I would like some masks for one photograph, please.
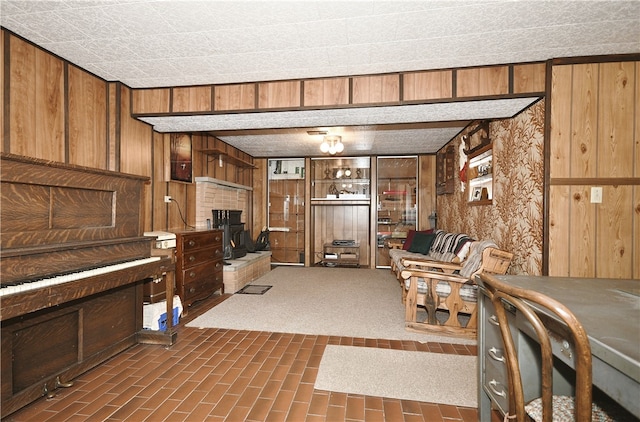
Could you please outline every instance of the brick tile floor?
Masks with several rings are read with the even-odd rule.
[[[76,379],[73,387],[59,390],[57,396],[51,399],[41,399],[7,417],[4,421],[164,421],[429,421],[477,421],[476,409],[447,405],[315,390],[314,383],[326,344],[334,344],[468,355],[476,355],[476,346],[406,341],[229,330],[225,329],[200,329],[185,327],[185,323],[225,299],[224,295],[214,297],[195,305],[177,328],[179,337],[172,347],[153,345],[136,345]]]

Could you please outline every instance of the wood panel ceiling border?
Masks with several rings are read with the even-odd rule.
[[[291,111],[422,104],[494,99],[516,98],[530,96],[543,96],[545,89],[546,62],[541,62],[391,73],[278,81],[270,81],[185,87],[135,88],[131,90],[132,113],[135,117],[224,114],[277,111]],[[187,92],[194,98],[213,98],[208,102],[177,102],[175,92]]]

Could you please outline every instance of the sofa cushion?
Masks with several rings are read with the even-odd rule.
[[[430,229],[421,231],[412,230],[408,230],[406,238],[402,248],[404,250],[408,250],[412,243],[415,233],[427,233],[425,234],[433,233],[433,229]]]
[[[415,232],[411,244],[407,250],[409,252],[415,252],[423,254],[428,254],[435,239],[436,235],[432,233]]]
[[[468,255],[473,241],[473,239],[467,238],[462,240],[461,240],[454,252],[456,256],[452,261],[454,263],[460,263],[464,261]]]
[[[432,257],[421,253],[412,252],[399,249],[389,249],[389,255],[391,260],[394,264],[398,274],[406,268],[402,263],[402,260],[405,258],[409,259],[424,260],[436,260]]]

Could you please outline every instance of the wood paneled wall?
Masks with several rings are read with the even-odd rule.
[[[144,230],[167,230],[171,228],[184,228],[181,212],[188,224],[195,224],[195,184],[170,181],[170,160],[169,135],[155,133],[151,126],[134,118],[131,112],[136,100],[144,102],[136,106],[164,108],[170,103],[178,110],[192,110],[209,109],[212,103],[211,89],[191,88],[175,88],[171,94],[165,89],[152,90],[141,97],[134,95],[131,89],[118,82],[107,82],[15,35],[2,28],[0,42],[0,56],[3,62],[0,68],[0,88],[3,101],[0,115],[2,139],[0,151],[93,168],[105,169],[149,177],[150,181],[144,192]],[[207,176],[248,186],[252,186],[252,171],[226,162],[222,169],[206,154],[196,150],[216,147],[230,155],[250,162],[250,156],[212,137],[193,136],[193,151],[194,176]],[[164,203],[164,195],[171,195],[176,201],[169,204]]]
[[[548,275],[561,276],[640,279],[640,61],[553,64],[551,74],[551,96],[549,149]],[[591,203],[591,187],[600,187],[603,191],[602,203]]]
[[[323,244],[334,239],[353,239],[360,244],[360,266],[376,265],[370,261],[371,250],[369,245],[370,233],[370,207],[365,205],[326,206],[320,205],[312,205],[312,221],[313,231],[312,235],[313,241],[311,248],[314,254],[312,258],[314,262],[319,262],[322,258]]]
[[[163,115],[188,112],[201,113],[221,113],[229,111],[241,111],[298,110],[321,107],[330,107],[334,108],[360,106],[413,104],[447,100],[471,100],[481,98],[503,98],[516,94],[543,95],[545,87],[545,63],[525,63],[527,64],[487,66],[468,68],[386,74],[239,84],[198,86],[189,88],[190,98],[198,98],[202,101],[188,102],[182,99],[187,88],[133,89],[133,115]],[[207,96],[211,96],[215,99],[207,109]]]

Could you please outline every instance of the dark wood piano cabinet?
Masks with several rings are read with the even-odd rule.
[[[219,229],[176,232],[176,286],[185,311],[196,301],[206,298],[219,289],[222,294],[224,289],[223,278],[223,248],[222,243],[223,231]]]
[[[0,316],[1,326],[0,373],[1,418],[43,396],[54,395],[57,388],[65,386],[77,376],[142,340],[161,343],[164,339],[153,338],[142,330],[143,280],[163,277],[168,292],[172,286],[175,266],[170,257],[150,257],[153,238],[143,236],[143,213],[142,198],[146,177],[64,164],[4,153],[0,153],[1,160],[0,217],[2,223],[0,241]],[[61,277],[63,273],[74,273],[74,281],[68,281]],[[176,334],[169,328],[164,336],[173,340]]]

